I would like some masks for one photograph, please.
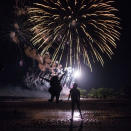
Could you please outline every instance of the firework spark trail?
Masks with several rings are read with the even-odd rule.
[[[119,40],[120,34],[119,32],[120,26],[119,18],[115,14],[119,11],[114,7],[112,5],[113,1],[101,0],[44,0],[40,3],[34,3],[34,7],[28,8],[29,21],[33,25],[30,30],[34,32],[39,28],[39,33],[34,33],[34,36],[31,40],[34,46],[37,46],[38,48],[43,50],[41,53],[43,56],[45,52],[51,48],[55,49],[53,56],[53,60],[59,59],[59,62],[66,57],[66,66],[72,66],[77,65],[79,68],[82,61],[89,66],[92,71],[92,63],[97,60],[103,65],[104,63],[103,54],[107,54],[110,59],[113,54],[112,47],[116,48],[116,40]],[[42,38],[44,34],[44,39]],[[58,42],[58,37],[60,39]]]

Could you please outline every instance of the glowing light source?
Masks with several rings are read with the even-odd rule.
[[[81,76],[81,71],[79,70],[75,70],[73,74],[73,77],[76,78],[80,78]]]

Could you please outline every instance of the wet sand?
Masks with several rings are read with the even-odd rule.
[[[131,105],[129,101],[127,100],[83,100],[81,101],[81,105],[83,117],[84,118],[82,121],[79,115],[79,112],[76,110],[74,114],[74,119],[72,123],[70,120],[71,116],[70,101],[63,101],[57,104],[58,103],[48,103],[47,99],[39,98],[35,98],[37,99],[32,98],[28,99],[23,98],[19,99],[15,98],[17,99],[0,99],[0,131],[109,131],[131,131]]]

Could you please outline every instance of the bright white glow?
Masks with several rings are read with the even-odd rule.
[[[80,113],[78,112],[74,112],[73,120],[76,121],[78,121],[80,118]]]
[[[81,76],[81,71],[79,70],[75,70],[73,74],[73,77],[76,78],[80,78]]]

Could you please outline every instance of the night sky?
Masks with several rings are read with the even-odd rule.
[[[131,42],[130,31],[130,22],[131,24],[130,17],[130,4],[126,1],[120,0],[116,0],[116,8],[118,8],[120,12],[119,11],[119,15],[121,19],[121,24],[122,28],[121,33],[121,38],[119,42],[117,43],[118,47],[114,50],[115,54],[116,55],[112,56],[112,60],[107,59],[105,62],[104,68],[103,68],[99,65],[95,65],[92,73],[87,70],[89,69],[84,68],[85,75],[83,75],[82,86],[87,88],[92,87],[99,87],[118,88],[123,87],[127,85],[131,85],[131,79],[130,75],[131,71],[131,50],[130,46]],[[17,46],[13,43],[11,41],[9,37],[9,33],[11,30],[11,25],[14,21],[13,13],[13,9],[15,5],[15,0],[4,0],[0,2],[0,77],[2,82],[3,80],[7,83],[14,79],[16,80],[16,79],[20,74],[20,69],[17,69],[17,64],[19,57],[19,52]]]

